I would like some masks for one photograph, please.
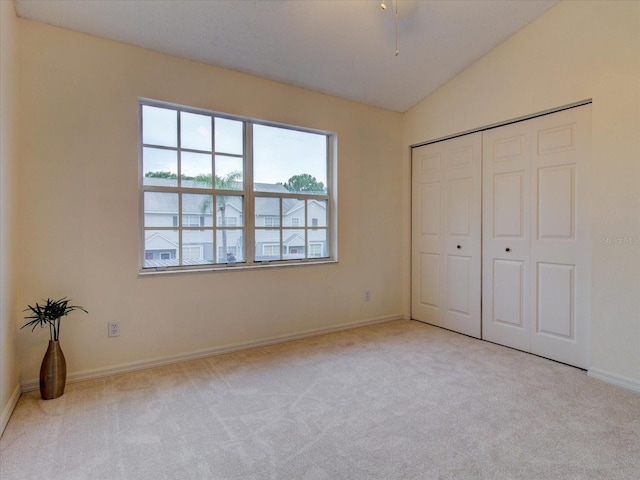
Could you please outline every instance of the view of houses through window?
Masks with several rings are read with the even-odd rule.
[[[157,269],[235,265],[239,263],[248,265],[331,258],[330,230],[331,220],[329,172],[331,134],[225,116],[210,112],[149,101],[141,101],[141,185],[143,212],[142,269]]]

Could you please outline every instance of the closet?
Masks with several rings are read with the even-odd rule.
[[[414,148],[412,152],[412,318],[583,368],[587,367],[590,302],[589,150],[590,136],[590,104]]]

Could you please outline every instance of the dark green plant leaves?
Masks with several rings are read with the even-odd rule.
[[[35,306],[29,305],[24,311],[32,314],[24,317],[28,322],[24,324],[21,328],[31,326],[33,332],[37,326],[44,327],[45,325],[49,326],[50,332],[50,338],[55,341],[59,340],[60,326],[60,322],[61,318],[76,310],[80,310],[89,313],[82,306],[74,305],[69,305],[69,300],[66,296],[58,300],[54,300],[47,298],[46,303],[42,304],[36,303]]]

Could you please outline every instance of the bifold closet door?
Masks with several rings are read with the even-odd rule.
[[[481,334],[481,202],[482,192],[481,171],[482,137],[480,132],[416,148],[412,152],[412,318],[478,338]]]
[[[587,367],[590,296],[589,182],[590,104],[486,131],[483,135],[483,285],[482,330],[484,339],[580,367]]]

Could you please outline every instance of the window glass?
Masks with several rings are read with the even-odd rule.
[[[215,152],[220,153],[242,155],[244,151],[243,145],[244,141],[243,130],[243,122],[217,117],[215,119]]]
[[[307,200],[307,213],[308,217],[307,224],[316,227],[327,227],[328,223],[327,221],[328,215],[328,202],[325,200],[312,200]]]
[[[216,198],[217,224],[218,227],[242,226],[243,210],[243,197],[238,195],[217,195]]]
[[[213,235],[212,230],[204,229],[198,230],[183,230],[182,235],[183,254],[182,265],[209,265],[213,263]]]
[[[270,191],[271,185],[282,185],[286,191],[298,193],[323,194],[327,193],[327,136],[323,135],[264,125],[254,125],[253,131],[254,177],[254,191]]]
[[[177,147],[177,111],[170,109],[145,105],[142,107],[143,113],[142,144],[172,147]]]
[[[182,226],[194,227],[195,226],[212,226],[213,196],[209,194],[182,194]]]
[[[231,268],[240,263],[251,266],[272,262],[284,263],[312,259],[330,258],[330,225],[336,224],[336,219],[329,216],[331,186],[328,182],[331,161],[328,146],[334,138],[331,134],[269,124],[191,108],[140,100],[140,158],[142,210],[140,258],[142,269],[174,269],[184,267],[201,269],[206,267]],[[254,185],[245,185],[245,179],[252,176]],[[250,239],[251,245],[245,245],[245,238]]]
[[[144,195],[144,204],[145,208],[144,223],[145,227],[174,227],[173,219],[178,213],[178,193],[159,192],[147,191]]]
[[[143,150],[143,182],[145,185],[166,186],[177,186],[178,163],[177,156],[177,151],[157,148],[145,147]]]
[[[211,154],[206,154],[191,152],[182,152],[180,156],[182,186],[186,188],[204,188],[211,187],[212,171],[212,158]]]
[[[145,230],[144,243],[145,259],[144,263],[146,268],[150,268],[178,266],[178,249],[179,245],[178,234],[178,230]]]
[[[283,237],[284,259],[300,259],[305,258],[306,254],[305,230],[294,230],[290,229],[283,232]]]
[[[181,148],[186,149],[192,149],[212,152],[212,121],[211,116],[191,113],[182,111],[180,114],[180,138]]]

